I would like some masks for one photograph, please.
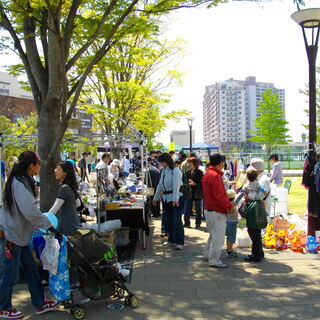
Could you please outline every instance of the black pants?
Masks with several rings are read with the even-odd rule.
[[[262,242],[261,229],[254,229],[248,228],[248,233],[252,242],[252,254],[255,259],[260,260],[264,257],[264,253],[262,247]]]
[[[160,217],[160,201],[157,201],[157,202],[156,206],[153,206],[153,198],[154,198],[153,196],[149,196],[148,199],[147,204],[148,202],[148,213],[149,211],[150,210],[153,217]]]
[[[160,217],[160,201],[157,201],[157,203],[154,207],[152,202],[154,197],[152,195],[151,200],[151,208],[152,216],[155,217]]]

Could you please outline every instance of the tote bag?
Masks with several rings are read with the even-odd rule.
[[[265,208],[264,202],[261,200],[256,200],[254,201],[253,201],[247,205],[245,211],[245,215],[247,220],[246,224],[248,228],[255,229],[263,229],[267,226],[268,222],[267,221],[267,214]]]

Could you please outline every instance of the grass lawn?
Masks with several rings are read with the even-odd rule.
[[[307,211],[307,190],[301,185],[302,177],[294,177],[290,178],[285,176],[284,180],[290,180],[292,181],[292,185],[289,194],[288,205],[289,213],[294,214],[304,215]]]

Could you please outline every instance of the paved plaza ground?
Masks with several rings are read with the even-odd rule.
[[[293,253],[289,251],[279,252],[272,250],[266,250],[266,259],[260,264],[251,264],[243,261],[243,257],[249,253],[249,249],[237,249],[241,256],[235,259],[225,258],[223,253],[223,259],[230,266],[226,269],[211,269],[204,260],[200,250],[207,240],[207,233],[205,227],[199,229],[186,229],[186,245],[183,251],[177,251],[171,248],[163,246],[163,240],[159,237],[161,220],[152,220],[151,225],[151,234],[148,238],[146,250],[141,250],[138,244],[134,262],[132,281],[128,286],[140,299],[140,307],[134,309],[127,307],[122,310],[113,311],[106,308],[106,301],[92,301],[86,304],[87,319],[160,320],[174,320],[191,319],[195,320],[232,319],[305,319],[320,319],[320,255]],[[56,311],[40,316],[34,315],[25,285],[18,285],[14,294],[14,307],[26,313],[26,318],[56,320],[73,319],[69,313],[61,307]]]

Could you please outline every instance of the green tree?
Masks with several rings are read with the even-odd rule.
[[[285,119],[285,115],[283,110],[280,104],[277,93],[273,93],[271,89],[267,89],[262,95],[262,100],[259,104],[257,111],[258,116],[255,122],[256,131],[249,131],[253,136],[249,140],[253,142],[259,143],[264,146],[267,156],[271,154],[272,150],[281,145],[287,144],[291,138],[288,134],[289,129],[287,127],[288,123]]]
[[[150,2],[145,2],[137,0],[112,0],[108,1],[96,0],[72,0],[68,1],[54,0],[0,0],[0,27],[8,32],[10,40],[6,41],[8,37],[1,37],[1,47],[8,47],[19,55],[23,65],[15,67],[13,71],[26,73],[35,101],[38,117],[38,149],[40,156],[49,163],[41,169],[41,206],[42,210],[48,209],[54,200],[56,192],[57,183],[54,177],[53,172],[56,163],[60,157],[60,144],[79,99],[83,86],[88,76],[96,65],[105,55],[122,37],[137,34],[148,25],[148,16],[170,11],[184,7],[194,7],[207,2],[211,5],[217,4],[221,0],[158,0]],[[77,65],[81,61],[85,61],[83,69],[78,73]],[[88,60],[83,58],[90,52]]]
[[[34,151],[37,140],[36,134],[37,132],[37,118],[36,114],[32,113],[30,115],[24,118],[19,118],[16,123],[11,122],[10,119],[0,115],[0,130],[5,136],[3,154],[6,159],[10,159],[13,155],[17,155],[23,151],[27,149]]]
[[[170,101],[168,95],[160,93],[172,83],[180,83],[181,73],[174,69],[166,67],[172,58],[179,58],[183,52],[180,39],[171,43],[167,41],[159,41],[158,21],[153,27],[152,25],[141,34],[123,39],[110,50],[97,66],[87,80],[83,95],[88,101],[97,101],[100,107],[102,107],[123,119],[125,122],[116,119],[94,108],[86,108],[94,115],[95,127],[105,134],[115,133],[120,134],[128,132],[127,123],[132,125],[146,134],[148,138],[148,147],[152,146],[155,142],[157,134],[166,127],[166,120],[178,120],[188,112],[183,110],[166,113],[161,112],[162,107]]]

